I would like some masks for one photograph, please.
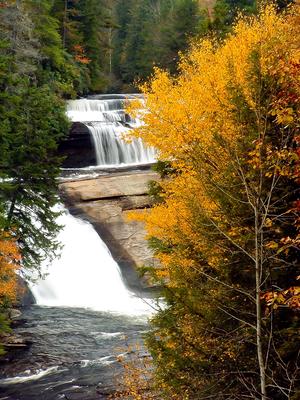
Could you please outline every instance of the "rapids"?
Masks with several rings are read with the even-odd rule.
[[[26,310],[22,313],[23,323],[14,331],[33,344],[27,351],[17,352],[9,363],[0,363],[0,400],[57,400],[61,399],[76,400],[91,400],[106,399],[116,389],[123,371],[118,359],[121,352],[125,358],[132,356],[136,342],[142,348],[142,335],[147,329],[147,317],[154,313],[153,302],[137,297],[125,287],[118,265],[112,258],[107,248],[90,223],[76,218],[65,210],[57,222],[66,225],[58,237],[64,246],[61,257],[50,266],[46,279],[39,281],[31,287],[38,304]]]

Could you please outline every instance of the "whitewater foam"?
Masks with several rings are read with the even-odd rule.
[[[112,257],[107,247],[89,222],[73,217],[67,210],[58,218],[57,222],[65,226],[57,238],[64,245],[61,256],[53,262],[48,271],[42,269],[43,272],[49,272],[44,280],[39,280],[36,285],[30,284],[38,305],[46,306],[88,308],[93,310],[120,314],[141,316],[153,313],[152,304],[143,300],[127,290],[123,281],[119,267]]]

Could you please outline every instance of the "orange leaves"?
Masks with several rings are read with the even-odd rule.
[[[6,299],[13,301],[16,295],[16,272],[20,266],[20,262],[21,258],[18,247],[14,239],[12,239],[9,235],[2,232],[0,239],[0,302]]]
[[[281,306],[286,306],[293,309],[299,309],[300,311],[300,286],[296,286],[290,288],[286,290],[278,291],[270,291],[263,294],[262,297],[268,307],[273,307],[271,308],[276,309]]]
[[[76,61],[82,64],[86,64],[86,65],[90,63],[91,61],[87,56],[86,58],[84,47],[80,45],[76,45],[74,46],[73,47],[74,57]]]
[[[109,399],[122,399],[128,396],[133,399],[138,400],[153,400],[157,398],[155,393],[152,390],[152,360],[150,355],[145,354],[145,350],[141,349],[141,346],[137,343],[134,347],[128,346],[126,353],[117,357],[117,361],[122,365],[124,372],[122,379],[122,382],[119,382],[120,390],[113,394]]]

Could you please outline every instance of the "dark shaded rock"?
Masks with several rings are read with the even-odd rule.
[[[26,347],[31,344],[28,342],[22,337],[18,335],[9,333],[2,333],[1,338],[1,343],[7,348],[24,348]]]
[[[97,164],[95,152],[90,133],[86,125],[79,122],[75,122],[72,126],[70,131],[68,137],[61,142],[58,150],[59,154],[65,157],[63,164],[63,168],[83,168],[88,166]]]
[[[106,399],[109,397],[105,396],[105,397],[96,393],[92,394],[93,393],[88,393],[81,391],[80,392],[74,393],[64,394],[65,398],[68,400],[99,400]]]
[[[18,282],[17,297],[17,301],[15,305],[17,308],[20,307],[27,307],[33,304],[36,304],[36,301],[28,285],[24,280],[22,277],[18,276]]]

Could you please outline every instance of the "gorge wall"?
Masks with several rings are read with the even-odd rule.
[[[127,214],[134,209],[145,213],[147,208],[151,207],[151,199],[148,194],[148,183],[152,180],[159,180],[158,175],[151,171],[133,171],[129,172],[117,172],[95,178],[62,182],[59,188],[62,197],[70,212],[74,215],[87,220],[93,225],[110,250],[114,259],[119,265],[127,287],[137,293],[144,293],[151,290],[146,282],[139,279],[136,273],[136,268],[145,265],[154,265],[158,262],[154,258],[145,238],[145,229],[141,222],[127,221]]]

